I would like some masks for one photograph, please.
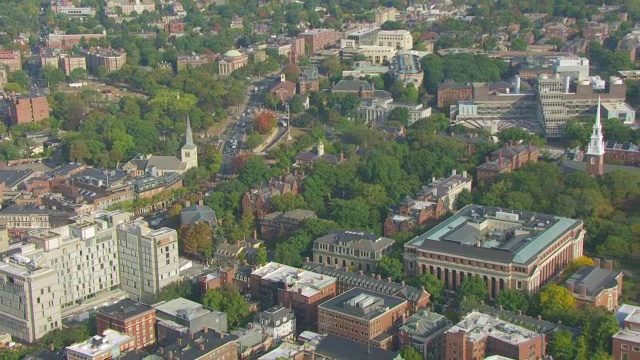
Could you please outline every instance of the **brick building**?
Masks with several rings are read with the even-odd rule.
[[[83,52],[86,57],[88,71],[91,73],[96,74],[99,68],[104,68],[107,74],[119,70],[126,62],[126,52],[123,50],[105,49],[98,48]]]
[[[98,34],[64,34],[56,32],[48,35],[47,40],[47,47],[51,49],[63,49],[67,50],[71,49],[75,46],[80,46],[83,42],[88,44],[90,40],[95,39],[95,40],[106,39],[106,32]]]
[[[153,307],[127,299],[123,299],[116,303],[99,309],[96,316],[96,321],[97,333],[104,333],[105,330],[111,329],[130,336],[135,339],[134,348],[141,349],[156,343],[156,311]]]
[[[577,305],[581,308],[590,307],[605,307],[608,311],[613,311],[618,307],[618,303],[622,296],[623,278],[623,272],[617,271],[613,271],[613,262],[610,260],[606,260],[601,264],[601,260],[596,258],[593,267],[584,266],[577,270],[570,278],[565,281],[565,286],[569,290],[576,300]]]
[[[86,58],[81,56],[68,56],[60,58],[60,67],[68,77],[74,69],[82,69],[87,70],[87,65]]]
[[[280,82],[273,86],[269,91],[270,95],[271,94],[284,103],[291,98],[296,94],[296,83],[286,80],[284,74],[281,74]]]
[[[274,212],[266,215],[259,220],[261,237],[266,240],[276,240],[276,239],[292,235],[300,226],[304,220],[317,218],[317,217],[314,211],[302,209],[295,209],[284,213],[280,212]]]
[[[40,121],[46,119],[50,116],[49,104],[46,96],[30,96],[20,95],[22,96],[12,97],[9,101],[9,115],[11,124],[19,124],[39,122]]]
[[[612,336],[612,355],[615,360],[640,360],[640,307],[624,304],[616,312],[616,317],[619,321],[622,329]]]
[[[437,98],[437,105],[440,109],[456,103],[461,100],[471,100],[473,97],[473,89],[471,83],[464,83],[446,82],[438,85]]]
[[[440,359],[444,358],[445,350],[445,337],[444,333],[454,324],[443,315],[423,309],[417,313],[410,316],[405,323],[400,329],[399,338],[401,347],[411,346],[417,349],[422,355],[424,359]]]
[[[318,71],[317,67],[313,66],[308,66],[306,67],[300,67],[301,71],[300,75],[298,79],[298,93],[302,95],[307,94],[311,92],[319,92],[319,84]]]
[[[564,269],[566,265],[583,255],[583,244],[585,233],[582,221],[534,212],[475,205],[468,205],[454,215],[423,234],[416,237],[404,245],[404,258],[405,272],[410,275],[432,274],[442,281],[448,289],[456,289],[464,279],[474,276],[480,276],[487,284],[491,298],[497,296],[501,290],[514,289],[532,293],[551,280]]]
[[[253,212],[256,218],[260,219],[269,213],[273,211],[271,204],[271,199],[273,196],[287,194],[298,195],[300,190],[301,183],[304,178],[304,174],[293,173],[282,177],[274,178],[265,186],[262,183],[258,189],[252,189],[245,193],[241,201],[242,206],[244,213]]]
[[[171,36],[180,35],[184,34],[185,30],[185,24],[181,22],[170,22],[170,23],[164,25],[164,31],[168,33]]]
[[[0,67],[7,67],[8,72],[11,73],[22,69],[22,63],[21,54],[19,51],[9,50],[0,50]]]
[[[605,152],[604,154],[606,162],[620,162],[627,166],[640,166],[640,146],[636,145],[632,143],[618,143],[611,141],[607,141],[605,144]]]
[[[483,359],[487,355],[498,355],[517,360],[542,359],[545,354],[545,336],[535,332],[492,316],[477,312],[472,312],[445,333],[446,341],[446,348],[445,352],[447,360],[468,360]]]
[[[124,354],[131,351],[135,348],[133,337],[120,333],[114,330],[105,330],[102,336],[96,335],[85,341],[66,347],[66,359],[71,360],[107,360],[112,359],[113,354]]]
[[[476,177],[478,182],[492,182],[498,175],[511,172],[530,163],[534,163],[539,160],[540,152],[538,148],[529,144],[514,145],[511,143],[505,143],[501,149],[495,151],[486,159],[484,163],[477,167]]]
[[[406,300],[392,296],[359,288],[354,288],[319,305],[318,310],[318,332],[344,337],[348,339],[368,344],[374,347],[391,350],[397,346],[396,337],[397,327],[402,324],[407,314],[408,305]]]
[[[334,265],[355,270],[375,271],[378,263],[383,257],[389,255],[393,249],[394,240],[389,238],[379,236],[372,233],[368,233],[360,231],[352,231],[334,230],[328,234],[315,240],[313,246],[313,255],[314,261],[321,264]]]
[[[608,24],[595,22],[591,22],[587,23],[583,30],[583,36],[588,43],[592,42],[596,42],[602,45],[604,41],[608,38],[609,34],[608,33]]]
[[[336,296],[336,278],[276,263],[270,262],[264,266],[252,271],[248,280],[249,290],[255,300],[259,300],[263,309],[278,304],[292,309],[296,316],[297,323],[296,328],[298,332],[305,330],[313,330],[317,329],[318,305],[326,300]]]
[[[215,62],[218,58],[219,54],[212,52],[207,52],[203,54],[190,54],[178,55],[177,60],[177,69],[178,71],[188,66],[195,67]]]
[[[300,37],[304,39],[305,43],[310,55],[314,55],[317,51],[333,46],[337,42],[339,38],[339,34],[336,30],[332,29],[312,29],[300,34]]]

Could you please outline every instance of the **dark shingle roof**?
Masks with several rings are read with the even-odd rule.
[[[620,274],[620,272],[611,271],[598,267],[591,267],[585,266],[577,270],[566,282],[566,284],[574,284],[574,293],[579,294],[580,292],[580,285],[586,285],[586,292],[587,296],[596,296],[605,289],[613,288],[618,284],[616,279]]]
[[[365,344],[353,341],[345,338],[332,335],[327,335],[317,346],[315,350],[315,355],[325,356],[332,359],[343,360],[392,360],[397,358],[397,353],[390,351],[368,346]]]
[[[133,300],[127,298],[120,301],[112,305],[104,307],[98,310],[98,312],[104,314],[113,318],[124,320],[132,318],[144,313],[151,311],[156,312],[151,306],[137,302]]]
[[[369,83],[365,81],[359,80],[340,80],[332,89],[332,91],[351,91],[353,92],[362,90],[367,91],[372,91],[374,90],[373,86]]]

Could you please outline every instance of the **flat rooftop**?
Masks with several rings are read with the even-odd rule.
[[[121,345],[130,341],[134,338],[110,329],[104,331],[103,336],[99,336],[97,335],[83,342],[71,345],[66,348],[69,351],[71,351],[93,358],[99,354],[110,352],[117,347],[119,352]]]
[[[174,317],[182,318],[189,320],[211,313],[213,310],[205,307],[201,304],[195,302],[184,298],[179,298],[172,300],[152,305],[156,310]]]
[[[553,244],[559,238],[582,225],[582,221],[562,217],[519,210],[476,205],[468,205],[454,215],[423,234],[416,237],[404,246],[414,247],[497,262],[527,264],[535,260],[536,256]]]
[[[640,332],[638,332],[626,329],[622,329],[612,336],[613,339],[616,339],[631,342],[636,344],[640,344]]]
[[[323,309],[366,320],[372,320],[392,309],[393,309],[407,302],[405,300],[397,297],[360,288],[354,288],[319,305],[319,309]]]
[[[447,333],[457,333],[461,331],[465,332],[468,339],[474,342],[479,341],[485,338],[490,337],[513,345],[517,345],[523,343],[542,337],[542,335],[533,331],[524,328],[489,315],[474,311],[466,316],[464,319],[447,331]]]
[[[303,296],[309,297],[317,294],[320,290],[336,281],[334,277],[323,275],[274,262],[271,262],[260,268],[255,270],[250,274],[258,276],[265,280],[276,283],[287,283],[289,291],[296,292],[300,289]]]
[[[126,298],[112,305],[100,308],[97,312],[104,314],[113,318],[124,320],[133,318],[151,311],[156,312],[151,306],[137,302],[131,299]]]

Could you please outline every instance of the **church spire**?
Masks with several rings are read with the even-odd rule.
[[[193,141],[192,132],[190,124],[190,120],[187,116],[186,136],[185,146],[192,146],[194,145]]]
[[[604,155],[605,149],[604,141],[602,132],[601,115],[600,116],[601,106],[600,99],[599,97],[596,112],[596,118],[592,133],[588,147],[587,151],[587,155],[601,156]]]

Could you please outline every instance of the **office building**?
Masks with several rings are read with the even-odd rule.
[[[336,279],[332,277],[315,273],[272,262],[252,271],[247,279],[236,278],[236,282],[240,282],[240,287],[248,288],[254,300],[260,301],[262,308],[267,308],[277,304],[292,309],[295,314],[297,323],[296,328],[298,332],[317,328],[317,305],[327,299],[334,297],[336,293]],[[243,285],[242,282],[248,283]]]
[[[437,104],[438,108],[444,108],[456,104],[461,100],[471,100],[473,97],[473,89],[471,83],[457,83],[449,81],[450,82],[445,82],[438,85],[437,96]]]
[[[61,291],[61,287],[58,282],[58,272],[43,261],[39,262],[34,261],[29,258],[17,254],[5,257],[0,262],[0,296],[3,300],[0,304],[0,332],[9,333],[14,339],[33,344],[51,330],[61,328],[62,324],[60,302],[58,297]]]
[[[622,296],[623,280],[624,273],[620,271],[613,271],[613,263],[610,259],[603,262],[599,259],[595,258],[593,267],[585,266],[578,269],[570,278],[565,281],[565,286],[576,300],[577,305],[581,308],[592,307],[605,307],[608,311],[613,311],[618,307],[618,303]]]
[[[364,56],[366,60],[375,65],[385,65],[391,62],[397,51],[395,48],[389,46],[367,45],[362,45],[358,47],[342,47],[340,50],[340,58],[343,60],[348,60],[353,59],[354,55],[358,54]]]
[[[379,27],[371,27],[367,28],[363,28],[346,34],[346,38],[347,42],[341,41],[341,47],[351,47],[356,48],[365,45],[373,45],[377,44],[378,36],[380,29]]]
[[[379,27],[383,24],[388,21],[396,21],[397,14],[397,10],[392,7],[387,8],[383,7],[379,7],[373,10],[374,17],[374,21]]]
[[[331,47],[337,42],[339,38],[339,34],[336,30],[332,29],[311,29],[298,35],[305,40],[305,43],[310,55],[315,55],[318,51],[326,48]]]
[[[404,260],[405,270],[408,275],[420,275],[426,273],[434,275],[450,289],[456,289],[464,279],[477,275],[486,281],[490,297],[495,297],[501,290],[514,289],[532,293],[551,280],[564,269],[566,265],[583,255],[583,244],[585,233],[582,221],[550,215],[518,210],[475,205],[468,205],[454,215],[430,230],[406,243],[404,247]]]
[[[126,16],[130,15],[134,12],[141,15],[144,11],[153,12],[155,11],[155,2],[152,0],[108,0],[106,6],[105,11],[108,16],[116,15],[119,13]]]
[[[413,38],[409,30],[380,30],[377,35],[377,45],[391,47],[397,50],[404,50],[413,49]]]
[[[169,301],[165,301],[152,305],[156,312],[158,327],[157,341],[163,341],[167,339],[172,341],[184,334],[195,333],[205,328],[224,334],[227,330],[227,315],[223,312],[219,312],[195,302],[184,298],[178,298]]]
[[[9,99],[9,115],[11,124],[22,124],[39,122],[50,117],[50,113],[49,104],[46,96],[28,95],[21,95],[19,96],[15,96]]]
[[[296,321],[294,311],[279,305],[276,305],[265,310],[258,314],[256,321],[254,323],[254,327],[261,330],[265,334],[272,338],[274,343],[276,346],[285,341],[290,341],[294,340],[296,333]]]
[[[424,359],[443,359],[445,354],[445,332],[453,326],[452,322],[443,315],[424,309],[410,316],[404,324],[399,329],[400,348],[411,346],[418,350]]]
[[[241,68],[248,64],[248,55],[242,53],[237,50],[228,50],[222,57],[218,59],[219,70],[219,74],[223,76],[231,75],[232,72]]]
[[[607,119],[617,119],[627,125],[631,125],[635,123],[636,112],[635,109],[628,104],[623,102],[606,102],[601,104],[602,110],[601,116]]]
[[[120,273],[120,282],[122,290],[126,291],[134,300],[153,303],[158,292],[164,287],[172,282],[180,280],[178,252],[178,239],[176,230],[168,228],[162,228],[155,230],[149,228],[147,222],[137,221],[119,225],[117,229],[117,236]]]
[[[415,88],[419,88],[423,81],[424,75],[420,63],[420,57],[409,54],[403,54],[401,55],[397,55],[393,57],[393,61],[391,67],[391,71],[393,72],[394,76],[397,81],[402,81],[404,85],[413,84]]]
[[[339,336],[386,350],[392,350],[396,347],[395,339],[398,326],[404,321],[408,306],[407,301],[393,296],[358,288],[354,288],[323,303],[318,306],[318,332],[327,334]]]
[[[22,63],[21,54],[19,51],[9,50],[4,50],[0,49],[0,67],[6,68],[9,74],[10,73],[20,70],[22,70]]]
[[[314,262],[337,266],[354,270],[365,270],[368,272],[375,272],[377,264],[383,257],[389,255],[393,249],[394,240],[389,238],[379,236],[372,233],[368,233],[359,231],[349,231],[335,230],[322,237],[315,240],[313,246],[313,254]]]
[[[67,360],[98,360],[117,359],[135,348],[133,337],[118,332],[114,330],[105,330],[102,336],[96,335],[85,341],[66,347]]]
[[[535,359],[542,359],[545,355],[545,336],[535,332],[492,316],[477,312],[472,312],[445,333],[446,341],[446,360],[466,360],[483,359],[488,354],[504,356],[508,358],[520,360]]]
[[[619,320],[621,329],[617,333],[612,336],[612,355],[615,360],[640,360],[640,309],[639,307],[627,304],[623,304],[615,313],[616,318]]]
[[[552,62],[553,69],[555,74],[559,74],[560,77],[564,78],[568,76],[573,80],[588,79],[590,74],[589,69],[589,60],[586,58],[575,56],[571,57],[560,57],[556,59]]]
[[[131,336],[134,340],[134,349],[141,349],[155,344],[156,340],[156,310],[151,306],[134,301],[130,299],[123,299],[114,304],[98,309],[95,320],[98,335],[109,329]]]
[[[103,69],[108,74],[119,70],[126,62],[126,52],[122,50],[93,48],[91,49],[81,51],[86,58],[87,66],[88,71],[93,74],[97,74],[99,69]]]
[[[75,69],[80,69],[87,70],[87,65],[86,58],[82,56],[67,56],[60,58],[60,68],[64,71],[65,75],[69,76]]]

